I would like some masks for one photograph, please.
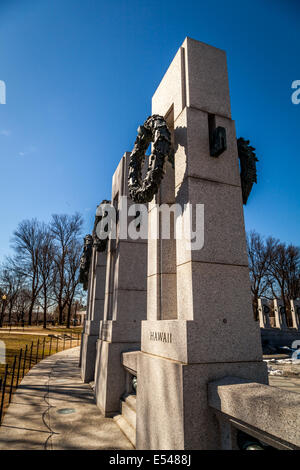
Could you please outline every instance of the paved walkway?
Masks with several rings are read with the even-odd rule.
[[[112,449],[133,449],[131,444],[114,421],[109,418],[104,418],[95,404],[93,393],[89,385],[82,383],[78,366],[79,354],[79,348],[77,347],[53,355],[37,364],[24,378],[14,396],[0,428],[0,450],[64,450],[87,449],[91,450]]]
[[[269,384],[272,386],[278,387],[279,388],[297,393],[300,393],[300,378],[296,377],[291,377],[273,376],[269,376]]]
[[[11,404],[0,427],[0,450],[66,450],[87,449],[91,450],[112,449],[120,449],[129,450],[133,448],[118,426],[112,419],[103,417],[95,404],[92,390],[89,385],[82,383],[78,366],[79,356],[79,346],[53,355],[37,364],[24,378],[14,396]],[[300,378],[270,377],[270,385],[300,393]]]

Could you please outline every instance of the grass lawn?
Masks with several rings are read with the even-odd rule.
[[[8,365],[8,372],[5,391],[4,412],[8,404],[10,386],[12,382],[12,374],[14,361],[16,356],[16,364],[13,385],[13,391],[16,390],[18,369],[19,369],[19,383],[24,375],[39,361],[48,356],[57,352],[79,345],[78,337],[78,333],[81,333],[81,328],[70,328],[70,329],[55,327],[44,330],[41,328],[29,327],[25,327],[24,332],[28,333],[22,335],[23,329],[13,330],[10,333],[0,330],[0,340],[5,344],[6,362]],[[0,379],[3,382],[6,366],[0,362]],[[2,396],[3,384],[0,389],[0,409]],[[38,333],[46,333],[51,336],[40,335]],[[29,334],[31,332],[35,334]],[[22,355],[20,356],[22,350]]]
[[[13,332],[17,332],[32,333],[36,334],[40,333],[44,335],[45,334],[49,334],[53,333],[55,334],[57,332],[62,334],[66,333],[72,333],[73,335],[77,335],[77,334],[82,332],[82,326],[72,327],[68,328],[65,326],[60,326],[56,325],[58,326],[49,326],[45,329],[41,326],[25,326],[24,328],[20,326],[12,326],[10,329],[8,326],[4,326],[4,327],[0,329],[0,334],[8,332],[8,331]]]

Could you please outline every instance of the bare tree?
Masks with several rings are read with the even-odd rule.
[[[31,293],[29,289],[23,288],[18,293],[16,300],[15,306],[13,312],[13,317],[17,323],[18,323],[25,320],[25,316],[27,311],[28,311],[31,301]]]
[[[287,272],[286,293],[288,300],[297,300],[300,296],[300,248],[293,245],[288,245],[286,250],[287,266]]]
[[[25,277],[28,281],[31,294],[31,299],[28,314],[28,322],[30,326],[32,323],[32,314],[35,303],[42,287],[39,268],[39,261],[40,251],[44,234],[44,227],[38,220],[33,219],[31,220],[25,220],[20,223],[14,233],[12,240],[12,246],[15,251],[16,255],[13,260],[14,264],[13,269],[20,275]]]
[[[72,259],[72,255],[74,244],[80,236],[83,223],[83,220],[80,214],[76,213],[73,215],[53,215],[52,220],[50,225],[55,245],[54,267],[53,284],[53,291],[58,308],[59,320],[59,324],[63,324],[63,313],[69,302],[72,295],[73,284],[70,280],[70,260]]]
[[[251,289],[253,296],[253,309],[255,318],[257,319],[258,298],[267,294],[270,288],[270,283],[269,270],[271,262],[277,247],[278,241],[271,237],[270,237],[265,241],[263,237],[255,231],[251,231],[247,236],[247,247],[249,264],[249,268],[251,284]]]
[[[67,313],[67,326],[69,329],[70,325],[72,307],[74,299],[81,288],[79,281],[80,258],[81,256],[82,246],[79,240],[75,240],[70,246],[67,254],[66,267],[66,276],[68,288]]]
[[[38,265],[41,283],[41,289],[40,294],[41,298],[41,302],[43,310],[43,328],[47,328],[47,315],[48,309],[50,302],[50,293],[53,283],[54,260],[55,254],[55,248],[53,240],[53,236],[48,226],[44,225],[38,259]]]
[[[274,252],[268,269],[269,281],[271,285],[272,294],[277,298],[282,298],[286,308],[289,300],[298,298],[300,294],[300,252],[299,248],[291,244],[287,245],[284,243],[278,243]]]
[[[12,317],[12,313],[14,309],[19,293],[24,286],[24,276],[18,272],[15,271],[13,267],[14,265],[11,259],[7,258],[5,262],[1,267],[0,272],[0,281],[2,289],[6,296],[6,302],[8,313],[8,322],[11,323]]]
[[[262,296],[268,298],[281,298],[283,302],[288,313],[289,300],[300,298],[300,249],[292,244],[287,245],[269,236],[266,240],[254,230],[247,235],[247,244],[251,284],[251,288],[253,296],[253,308],[255,317],[257,320],[257,310],[258,298]]]

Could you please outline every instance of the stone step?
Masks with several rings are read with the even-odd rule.
[[[121,404],[121,411],[122,415],[134,429],[136,429],[136,413],[135,409],[132,408],[127,401],[122,401]]]
[[[122,415],[117,415],[113,417],[113,419],[118,425],[127,438],[132,444],[135,448],[136,446],[136,432],[135,430]]]
[[[136,395],[132,394],[130,395],[129,395],[125,398],[125,402],[136,412]]]
[[[90,383],[89,381],[89,384],[92,390],[94,391],[95,389],[95,381],[91,381]]]

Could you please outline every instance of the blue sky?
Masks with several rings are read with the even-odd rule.
[[[110,198],[112,174],[124,152],[132,150],[137,128],[151,112],[151,97],[178,48],[187,36],[226,50],[227,55],[233,119],[236,121],[237,135],[249,138],[258,155],[258,180],[245,210],[246,227],[300,246],[299,191],[300,152],[299,147],[300,106],[291,103],[291,82],[300,78],[299,44],[300,40],[300,3],[296,0],[225,0],[180,2],[165,0],[158,1],[46,0],[0,0],[0,80],[5,80],[7,88],[7,103],[0,106],[0,208],[1,212],[0,261],[8,253],[12,232],[22,219],[36,217],[47,222],[53,213],[83,213],[86,232],[90,231],[96,206],[103,198]]]

